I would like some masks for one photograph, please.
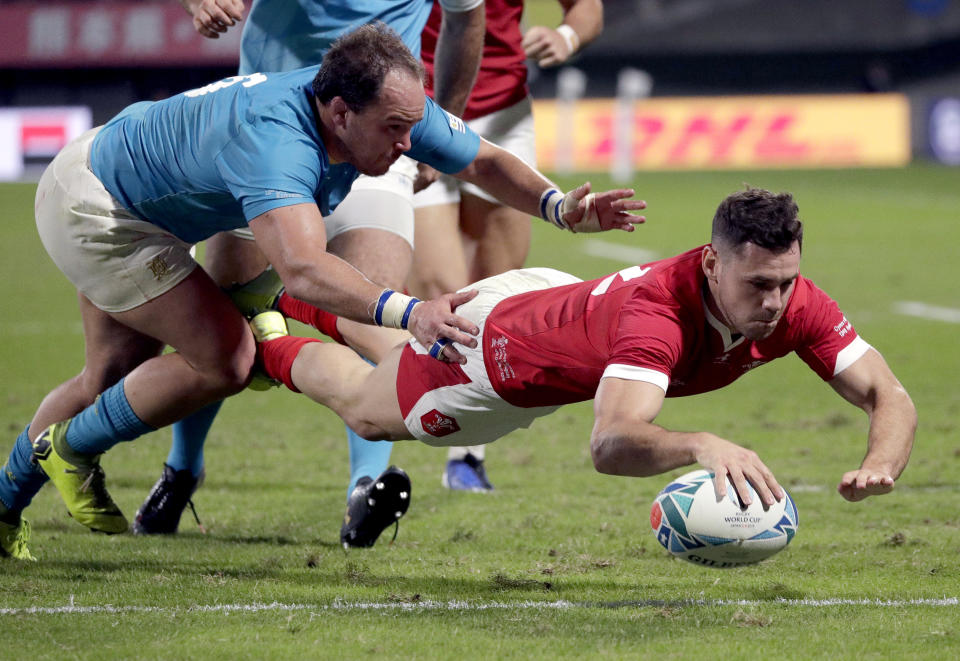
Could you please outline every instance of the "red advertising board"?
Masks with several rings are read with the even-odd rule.
[[[233,29],[219,39],[207,39],[195,32],[190,15],[174,0],[166,2],[98,2],[89,3],[21,2],[0,5],[0,67],[70,67],[168,65],[235,65],[238,61],[240,29]]]

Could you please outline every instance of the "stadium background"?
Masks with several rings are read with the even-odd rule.
[[[960,157],[960,3],[944,0],[766,2],[762,0],[611,0],[605,3],[606,24],[603,36],[569,64],[585,75],[558,87],[558,79],[571,72],[531,69],[531,89],[540,103],[540,156],[547,168],[603,169],[613,150],[590,136],[601,123],[615,137],[615,110],[609,105],[575,117],[574,150],[600,153],[587,161],[555,163],[556,126],[547,119],[556,94],[612,99],[618,92],[618,77],[627,67],[644,71],[639,97],[649,93],[654,99],[702,97],[699,107],[684,101],[661,105],[653,118],[639,119],[637,143],[642,143],[651,121],[660,123],[659,144],[692,142],[690,158],[657,154],[657,148],[633,147],[634,165],[643,168],[900,165],[912,158],[934,158],[957,165]],[[76,128],[58,129],[57,125],[100,124],[134,100],[157,99],[235,72],[240,30],[213,41],[196,35],[186,14],[174,0],[37,2],[0,1],[0,108],[7,109],[0,117],[0,178],[24,177],[16,158],[22,154],[29,165],[44,161]],[[890,111],[868,127],[856,119],[874,116],[873,100],[851,95],[843,105],[844,126],[834,126],[835,114],[819,100],[782,99],[773,109],[757,98],[734,109],[703,102],[703,98],[772,94],[903,95],[904,109]],[[695,153],[697,149],[743,151],[762,125],[780,114],[779,137],[790,143],[762,156],[741,155],[730,161]],[[91,116],[68,119],[35,113],[10,113],[8,109],[52,107],[89,107]],[[560,21],[558,5],[552,0],[528,1],[527,16],[549,25]],[[798,163],[797,149],[812,148]],[[570,134],[562,116],[560,136]],[[883,154],[871,155],[869,145]]]

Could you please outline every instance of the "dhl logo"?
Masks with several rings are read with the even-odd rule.
[[[541,101],[534,104],[538,164],[550,171],[566,161],[577,170],[608,170],[617,150],[628,144],[632,166],[638,169],[705,169],[815,167],[900,167],[910,161],[910,133],[909,104],[905,96],[894,94],[875,95],[851,95],[650,99],[636,102],[624,121],[614,99],[584,100],[569,108],[552,101]]]

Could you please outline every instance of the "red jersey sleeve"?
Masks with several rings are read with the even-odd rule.
[[[863,355],[871,347],[856,332],[853,326],[840,309],[837,303],[807,279],[801,279],[798,283],[799,293],[803,298],[803,304],[797,311],[796,327],[800,330],[801,336],[796,352],[823,380],[828,381],[845,369]]]

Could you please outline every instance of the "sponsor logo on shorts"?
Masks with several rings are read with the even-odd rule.
[[[438,437],[442,437],[460,431],[460,428],[455,418],[446,415],[434,409],[421,416],[420,420],[424,431],[433,436]]]
[[[147,267],[158,281],[162,280],[166,276],[171,273],[171,269],[164,259],[162,255],[156,255],[147,265]]]

